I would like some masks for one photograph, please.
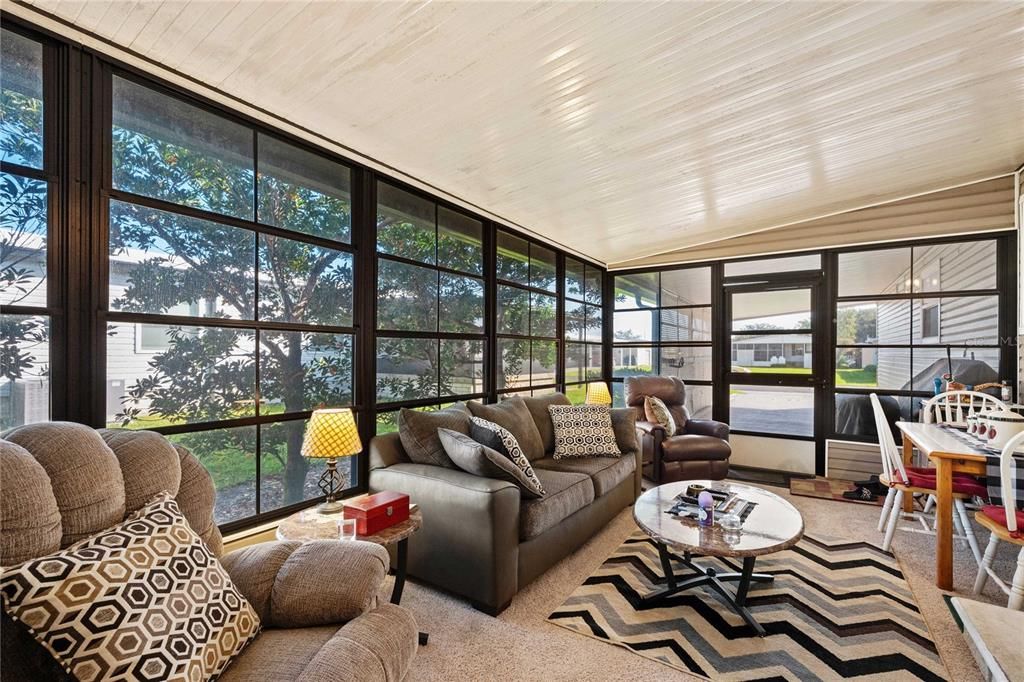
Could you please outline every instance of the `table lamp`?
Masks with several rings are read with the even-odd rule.
[[[587,384],[585,403],[589,405],[611,405],[612,399],[607,384],[603,382],[591,382]]]
[[[319,485],[327,500],[316,508],[322,515],[343,511],[343,502],[335,499],[336,494],[342,487],[342,477],[337,470],[337,458],[352,456],[362,451],[362,446],[351,408],[339,408],[337,409],[319,409],[314,411],[307,426],[301,451],[303,457],[314,459],[327,459],[327,467],[319,480]]]

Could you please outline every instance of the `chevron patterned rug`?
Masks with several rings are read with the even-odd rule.
[[[769,634],[761,639],[712,592],[701,589],[675,595],[655,606],[641,604],[639,597],[665,584],[656,547],[648,537],[638,530],[548,618],[549,622],[628,649],[682,671],[717,680],[813,680],[885,675],[894,679],[944,680],[948,676],[910,589],[894,556],[869,543],[826,542],[806,536],[793,549],[758,558],[754,571],[775,575],[773,584],[752,586],[747,606]],[[697,564],[739,572],[739,562],[729,559],[698,559]],[[678,565],[676,574],[683,577],[688,570]]]

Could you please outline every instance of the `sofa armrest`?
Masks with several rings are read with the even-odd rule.
[[[688,434],[711,436],[724,440],[728,440],[730,432],[729,425],[724,423],[712,420],[696,419],[689,419],[684,428],[684,432]]]
[[[407,493],[423,514],[423,527],[409,540],[408,569],[411,575],[464,595],[490,609],[498,610],[510,601],[517,589],[520,495],[520,489],[511,482],[479,477],[459,470],[424,464],[402,463],[371,471],[369,479],[370,493],[388,490]]]
[[[353,620],[340,629],[314,656],[296,679],[300,682],[335,682],[339,681],[368,682],[398,682],[406,677],[417,650],[417,625],[410,611],[400,606],[385,604]]]
[[[260,543],[231,552],[222,558],[221,562],[235,584],[257,612],[264,625],[279,627],[305,627],[344,623],[356,618],[375,606],[377,595],[387,575],[389,564],[388,552],[377,544],[359,541],[341,542],[332,540],[321,540],[302,543],[297,541]],[[337,576],[327,581],[323,576]]]

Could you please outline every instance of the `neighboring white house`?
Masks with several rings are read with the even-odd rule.
[[[731,348],[731,365],[739,367],[777,367],[812,368],[812,345],[807,334],[744,336],[739,340],[733,342]]]

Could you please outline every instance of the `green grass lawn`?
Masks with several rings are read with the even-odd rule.
[[[836,385],[852,387],[873,387],[877,385],[877,368],[873,366],[867,368],[855,369],[836,369]],[[807,368],[791,367],[746,367],[742,368],[752,374],[772,374],[805,375],[810,374],[811,370]]]

